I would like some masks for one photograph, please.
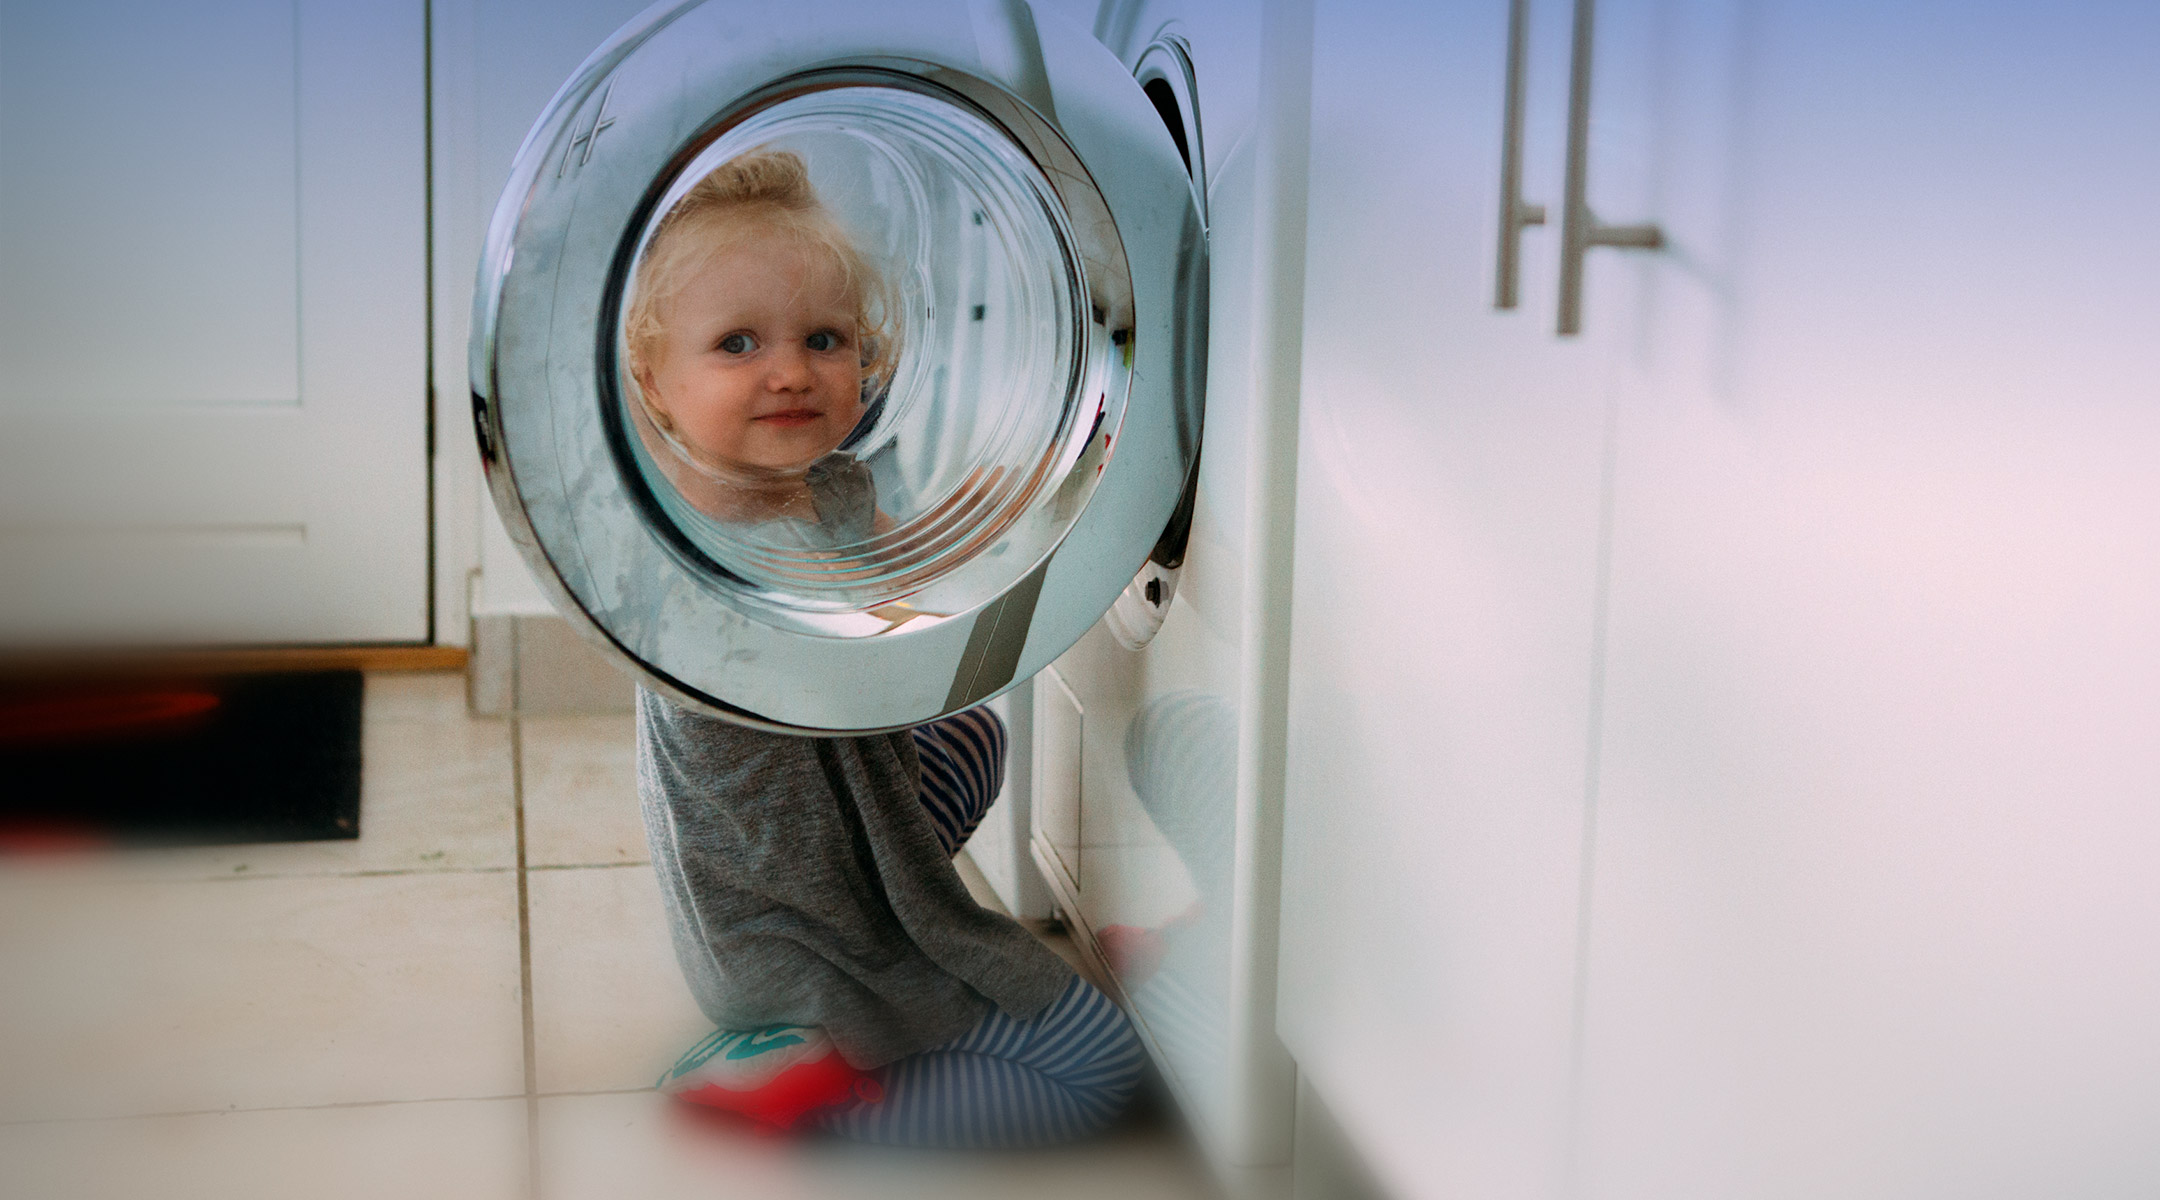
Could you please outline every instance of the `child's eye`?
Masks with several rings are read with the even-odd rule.
[[[805,345],[814,352],[822,352],[840,349],[844,343],[842,336],[834,331],[822,331],[808,335]]]
[[[745,354],[757,349],[757,341],[752,335],[737,331],[722,338],[718,344],[719,349],[729,354]]]

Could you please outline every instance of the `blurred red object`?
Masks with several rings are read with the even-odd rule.
[[[51,695],[0,701],[0,744],[29,744],[181,724],[216,710],[222,701],[213,692],[191,689],[157,689]]]

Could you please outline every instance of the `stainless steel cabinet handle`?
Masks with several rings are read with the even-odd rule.
[[[1510,0],[1501,174],[1502,188],[1494,307],[1501,310],[1517,307],[1520,266],[1520,237],[1524,227],[1545,224],[1547,217],[1544,205],[1525,203],[1522,198],[1522,153],[1528,0]]]
[[[1575,0],[1563,222],[1560,294],[1557,333],[1571,336],[1581,332],[1584,260],[1589,249],[1599,246],[1655,250],[1664,247],[1664,236],[1658,224],[1607,225],[1598,220],[1587,205],[1587,168],[1594,32],[1595,0]]]

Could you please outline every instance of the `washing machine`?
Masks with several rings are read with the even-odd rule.
[[[1277,534],[1251,513],[1289,459],[1252,450],[1271,369],[1268,335],[1286,248],[1264,196],[1269,178],[1259,0],[1108,0],[1099,9],[1011,0],[712,0],[654,6],[595,51],[556,95],[521,147],[483,248],[471,343],[472,406],[487,481],[509,533],[559,611],[646,686],[692,708],[768,731],[835,736],[910,726],[993,700],[1009,710],[1018,744],[1004,817],[1022,848],[1023,889],[1047,896],[1130,1013],[1216,1163],[1238,1173],[1276,1169],[1288,1158],[1289,1071],[1272,1032],[1275,851],[1250,757],[1258,666],[1250,614],[1282,572],[1253,569],[1254,548]],[[777,322],[822,303],[853,315],[803,343],[845,357],[827,399],[749,418],[747,441],[702,425],[665,377],[670,367],[753,343],[726,329],[656,324],[652,299],[739,243],[687,234],[783,174],[794,219],[838,268],[774,267]]]
[[[1079,945],[1114,982],[1214,1161],[1240,1183],[1263,1184],[1291,1159],[1292,1070],[1274,1031],[1279,790],[1263,749],[1282,707],[1272,650],[1285,633],[1269,623],[1287,592],[1288,522],[1273,502],[1293,494],[1294,446],[1280,436],[1285,397],[1294,406],[1296,268],[1302,257],[1301,221],[1280,194],[1303,195],[1301,148],[1283,134],[1302,115],[1296,46],[1262,45],[1285,21],[1259,0],[1106,0],[1094,14],[1093,33],[1134,74],[1176,135],[1202,200],[1211,257],[1203,455],[1173,553],[1159,553],[1104,619],[1037,677],[1024,705],[1033,732],[1030,853]]]

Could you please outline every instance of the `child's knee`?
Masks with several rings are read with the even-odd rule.
[[[1007,727],[999,716],[986,708],[976,710],[981,715],[989,762],[989,773],[994,783],[1002,782],[1009,740]]]
[[[988,785],[988,793],[983,799],[987,802],[1002,787],[1009,737],[1006,726],[996,713],[986,708],[977,708],[951,718],[953,734],[965,745],[967,756],[975,761]]]
[[[1002,761],[1008,742],[1008,729],[997,713],[987,707],[980,707],[965,713],[974,732],[981,738],[990,754]]]

